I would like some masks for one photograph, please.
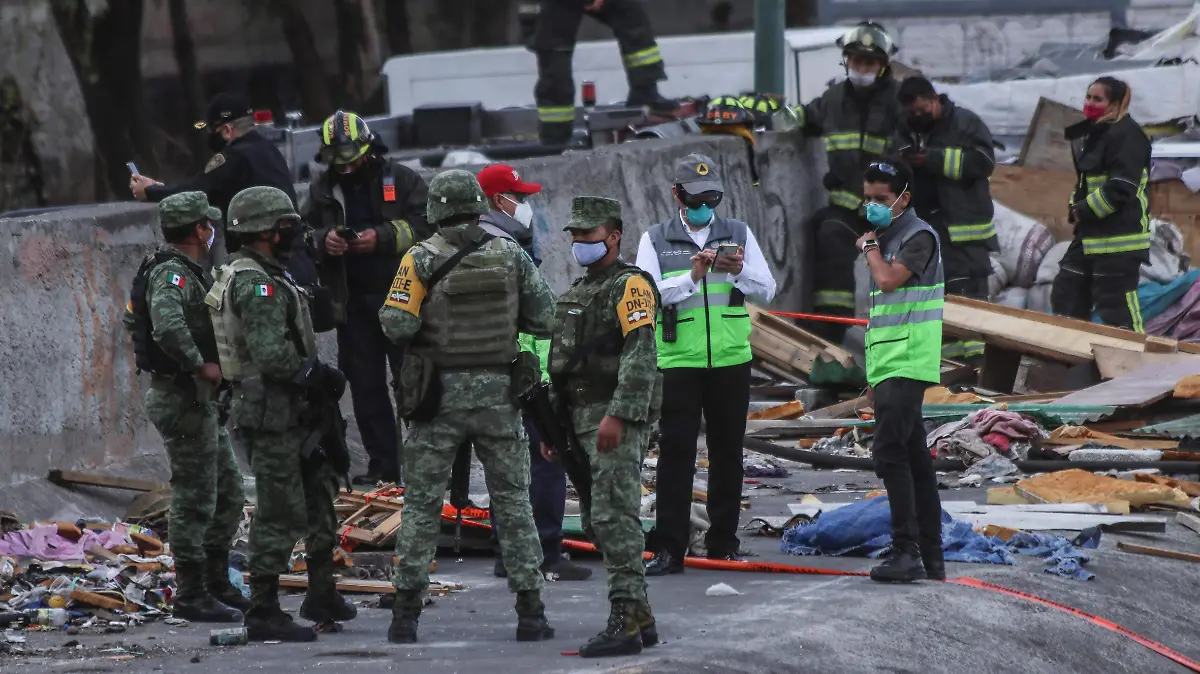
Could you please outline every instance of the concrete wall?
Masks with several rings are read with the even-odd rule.
[[[159,238],[155,208],[138,203],[76,208],[20,220],[0,220],[0,360],[5,376],[0,391],[0,508],[15,509],[22,517],[85,516],[107,507],[96,500],[80,500],[80,492],[58,489],[40,481],[51,467],[162,479],[167,477],[160,437],[144,418],[141,403],[146,379],[136,376],[129,341],[121,321],[133,275],[142,257],[156,246]],[[693,137],[639,142],[590,152],[515,162],[525,178],[546,185],[537,202],[536,225],[547,277],[560,293],[582,271],[571,256],[564,226],[573,196],[587,194],[617,197],[625,203],[627,228],[622,251],[632,261],[640,235],[652,224],[674,215],[669,189],[673,163],[693,151],[712,156],[728,191],[720,211],[749,222],[779,280],[779,307],[802,308],[807,294],[801,273],[808,246],[803,223],[824,197],[820,182],[823,158],[817,144],[778,137],[762,137],[756,156],[762,184],[752,186],[746,144],[736,137]],[[337,358],[330,334],[322,337],[322,356],[332,362]],[[349,396],[342,407],[350,416]]]

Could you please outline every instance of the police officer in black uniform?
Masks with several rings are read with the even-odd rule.
[[[254,129],[253,110],[247,101],[239,95],[223,92],[216,95],[209,104],[205,119],[196,123],[194,128],[207,132],[209,148],[215,153],[206,165],[203,173],[175,185],[164,185],[147,176],[135,175],[131,177],[131,190],[135,198],[141,201],[159,202],[169,196],[188,191],[200,191],[206,194],[211,205],[226,213],[233,196],[247,188],[257,186],[272,186],[283,191],[298,205],[287,162],[275,144]],[[288,271],[299,285],[311,287],[317,286],[317,272],[310,250],[309,237],[296,236],[294,240],[293,252],[288,261]],[[226,252],[233,252],[228,237],[224,237]],[[314,315],[314,322],[322,322],[319,316]],[[321,313],[315,305],[314,311]]]

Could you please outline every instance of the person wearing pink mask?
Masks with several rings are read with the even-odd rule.
[[[1087,90],[1084,108],[1086,120],[1066,128],[1066,139],[1070,141],[1077,174],[1076,186],[1070,198],[1069,217],[1074,227],[1074,237],[1063,258],[1052,288],[1051,305],[1055,314],[1090,320],[1094,312],[1103,323],[1143,332],[1143,323],[1137,293],[1140,266],[1149,258],[1150,234],[1147,189],[1151,156],[1151,143],[1137,122],[1128,115],[1131,91],[1127,83],[1111,77],[1100,77]]]

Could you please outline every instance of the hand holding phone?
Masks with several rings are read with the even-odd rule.
[[[140,174],[136,166],[133,162],[127,162],[126,165],[132,177],[133,176],[139,176]]]
[[[742,262],[741,247],[733,243],[727,243],[718,245],[713,265],[713,270],[735,274],[741,273],[742,268]]]
[[[336,234],[345,240],[350,241],[359,238],[359,234],[355,230],[345,227],[335,229]]]

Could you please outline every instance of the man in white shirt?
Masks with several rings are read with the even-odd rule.
[[[690,536],[691,499],[701,415],[705,418],[709,460],[709,484],[707,508],[711,523],[704,542],[709,559],[737,559],[739,542],[737,536],[743,474],[742,446],[749,400],[751,349],[749,343],[751,324],[745,306],[746,296],[768,303],[776,293],[776,283],[753,233],[745,223],[714,213],[725,193],[712,158],[692,153],[676,165],[673,192],[679,210],[672,218],[651,228],[641,239],[636,264],[656,279],[663,303],[656,328],[659,365],[664,374],[660,453],[657,470],[657,531],[661,547],[647,566],[647,575],[656,576],[682,572]]]

